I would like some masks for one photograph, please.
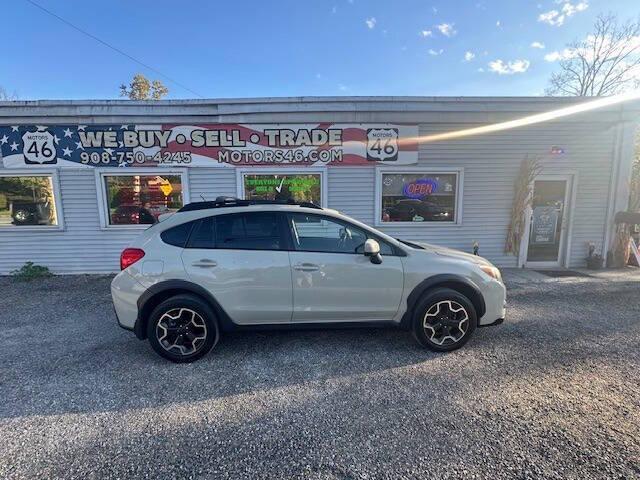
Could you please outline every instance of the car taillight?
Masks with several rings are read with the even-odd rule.
[[[143,250],[136,248],[127,248],[121,253],[120,260],[120,264],[121,270],[125,269],[132,265],[144,257],[145,253]]]

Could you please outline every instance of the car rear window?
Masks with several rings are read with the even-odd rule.
[[[196,223],[192,233],[189,239],[188,248],[209,249],[215,248],[215,239],[214,235],[215,231],[215,222],[212,216],[198,220]]]
[[[194,222],[188,222],[183,224],[173,227],[164,231],[160,235],[162,241],[170,245],[176,246],[181,248],[185,247],[194,224]]]
[[[283,248],[279,222],[276,214],[269,212],[251,212],[253,213],[221,215],[216,217],[216,248],[225,249],[273,250],[279,250]]]

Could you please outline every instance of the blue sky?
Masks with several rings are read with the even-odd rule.
[[[34,0],[63,18],[141,60],[206,98],[233,97],[324,95],[540,95],[556,63],[548,60],[569,41],[586,36],[597,14],[610,11],[625,19],[640,15],[639,0],[480,0],[432,1],[416,0],[250,1],[208,2],[191,0],[89,1]],[[23,0],[7,1],[2,7],[0,86],[24,99],[49,99],[118,98],[118,86],[138,72],[163,80],[170,90],[169,98],[194,98],[193,94],[74,30]]]

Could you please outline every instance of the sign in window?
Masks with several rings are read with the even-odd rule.
[[[122,225],[153,224],[158,222],[158,218],[161,214],[174,212],[183,206],[183,197],[181,175],[104,175],[104,181],[109,225]]]
[[[381,222],[456,222],[457,173],[430,174],[426,173],[382,173],[382,192],[380,217]]]
[[[245,174],[243,178],[244,190],[244,199],[276,200],[302,202],[311,202],[320,205],[322,204],[322,175],[318,173],[305,174],[299,173],[291,174]]]

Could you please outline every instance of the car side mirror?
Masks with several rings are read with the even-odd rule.
[[[370,257],[371,263],[378,264],[382,263],[382,257],[380,254],[380,245],[376,240],[372,239],[366,239],[364,246],[364,255]]]

